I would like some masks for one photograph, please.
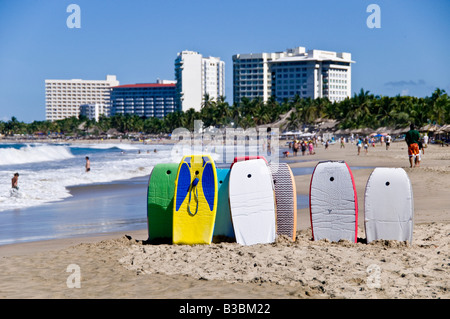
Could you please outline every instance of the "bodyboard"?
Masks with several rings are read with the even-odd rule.
[[[375,240],[390,240],[407,241],[412,242],[413,232],[413,223],[414,209],[412,185],[408,176],[404,169],[400,168],[375,168],[369,177],[366,185],[365,194],[365,228],[367,241],[368,243]]]
[[[173,215],[173,244],[211,244],[217,209],[218,193],[216,167],[210,155],[190,155],[184,156],[179,165],[175,186],[174,206]]]
[[[345,162],[341,161],[324,161],[317,164],[311,177],[310,190],[310,213],[312,233],[314,240],[326,239],[332,241],[347,240],[353,242],[357,242],[357,227],[358,209],[356,188],[351,170]]]
[[[276,215],[277,235],[285,235],[295,241],[297,226],[297,199],[296,186],[293,173],[287,163],[273,163],[269,165],[271,171],[275,193],[276,207]]]
[[[147,199],[147,212],[148,238],[150,241],[159,240],[164,240],[171,241],[172,239],[173,202],[175,187],[175,180],[177,175],[178,165],[177,163],[162,163],[154,166],[150,175],[148,186]]]
[[[213,236],[223,236],[231,238],[235,237],[232,223],[231,219],[231,215],[229,203],[229,183],[230,169],[220,169],[216,169],[218,182],[218,202],[214,229]]]
[[[244,245],[248,245],[270,243],[274,242],[276,237],[276,220],[274,194],[272,178],[270,170],[266,163],[262,158],[249,161],[244,161],[236,162],[233,166],[230,173],[229,190],[229,199],[233,226],[237,243]]]
[[[233,162],[230,167],[231,169],[236,162],[252,160],[257,159],[263,159],[268,165],[268,163],[264,156],[256,155],[252,156],[238,156],[234,158]]]

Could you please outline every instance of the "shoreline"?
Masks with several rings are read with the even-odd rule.
[[[146,229],[146,195],[148,184],[148,175],[124,180],[120,180],[104,183],[99,183],[66,187],[72,196],[59,201],[50,202],[42,205],[4,211],[0,213],[0,223],[7,225],[14,223],[16,230],[13,237],[7,237],[6,231],[0,234],[0,257],[5,246],[25,244],[42,241],[47,243],[52,240],[74,239],[78,238],[83,241],[83,237],[104,236],[109,233],[114,233]],[[53,232],[46,235],[43,231],[47,228]]]
[[[120,143],[127,144],[161,144],[168,145],[176,143],[170,139],[154,139],[142,140],[118,139],[54,139],[50,138],[42,139],[32,139],[24,138],[10,139],[0,138],[0,144],[13,144],[17,143],[30,144],[36,143],[57,144],[122,144]]]

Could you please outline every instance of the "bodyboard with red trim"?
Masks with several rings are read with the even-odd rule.
[[[238,156],[234,158],[233,163],[232,162],[230,169],[236,162],[252,160],[257,159],[263,159],[268,165],[268,163],[264,156],[256,155],[252,156]]]

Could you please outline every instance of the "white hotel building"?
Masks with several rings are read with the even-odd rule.
[[[221,96],[225,96],[225,63],[216,57],[204,57],[197,52],[189,51],[181,51],[175,60],[176,99],[176,110],[185,111],[191,108],[199,111],[203,102],[205,94],[209,95],[210,99],[216,100]]]
[[[120,85],[115,75],[107,75],[105,80],[83,80],[79,79],[65,80],[45,80],[46,102],[46,120],[52,121],[80,115],[80,107],[83,105],[95,105],[97,117],[101,114],[109,115],[110,93],[111,87]]]
[[[275,96],[278,102],[298,96],[302,98],[314,98],[324,97],[337,102],[351,96],[351,66],[352,62],[350,53],[315,50],[306,51],[304,47],[298,47],[281,52],[272,53],[238,54],[233,56],[233,98],[235,103],[240,103],[243,97],[252,98],[260,97],[266,102],[270,96]]]

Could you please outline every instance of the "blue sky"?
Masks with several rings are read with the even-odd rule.
[[[418,96],[428,96],[438,87],[450,93],[450,20],[450,0],[392,0],[388,1],[372,0],[321,0],[311,1],[271,0],[175,0],[165,1],[143,0],[0,0],[0,120],[8,120],[15,115],[19,121],[45,120],[45,79],[69,79],[104,80],[107,74],[115,74],[121,84],[156,82],[156,78],[174,80],[174,61],[178,52],[185,50],[197,51],[206,56],[219,56],[226,64],[226,98],[232,104],[232,55],[239,53],[275,52],[298,46],[310,49],[350,52],[355,63],[352,67],[352,92],[358,92],[362,88],[374,94],[392,96],[399,94]],[[81,29],[69,29],[65,23],[69,14],[66,9],[73,2],[81,7]],[[366,12],[367,6],[373,3],[379,5],[381,12],[381,28],[368,29],[366,21],[370,13]]]

